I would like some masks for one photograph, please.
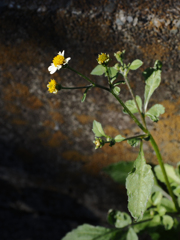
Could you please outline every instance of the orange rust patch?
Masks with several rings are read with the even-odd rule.
[[[83,130],[84,129],[78,128],[77,130],[73,131],[73,135],[76,137],[78,137],[82,136]]]
[[[111,137],[114,137],[120,134],[119,130],[109,125],[105,127],[104,130],[107,135]]]
[[[24,120],[17,118],[16,119],[12,119],[11,123],[13,124],[20,125],[24,125],[28,124],[28,122]]]
[[[16,101],[20,101],[22,105],[28,108],[33,109],[39,109],[43,104],[38,98],[30,93],[28,87],[20,83],[13,83],[12,85],[10,84],[7,86],[3,88],[3,89],[5,104],[16,105]]]
[[[11,43],[11,46],[6,46],[0,43],[0,65],[4,67],[5,69],[7,65],[8,67],[11,65],[17,66],[17,64],[25,64],[29,66],[36,65],[40,63],[39,54],[34,50],[38,48],[37,47],[36,43],[32,40],[27,40],[29,41],[22,41],[21,44],[17,44],[13,46]]]
[[[62,157],[68,160],[77,161],[84,161],[82,162],[88,161],[86,160],[90,157],[86,156],[85,156],[78,152],[79,151],[71,150],[73,151],[69,151],[63,152],[62,156],[64,156]]]
[[[179,156],[179,150],[180,146],[179,142],[180,136],[180,121],[179,108],[180,100],[179,98],[177,102],[172,103],[168,101],[163,101],[161,104],[166,107],[165,111],[166,110],[165,114],[163,114],[159,122],[154,124],[154,128],[151,132],[157,143],[159,147],[164,161],[167,162],[172,162],[176,163],[180,161]],[[155,155],[152,160],[156,159]]]
[[[43,123],[43,126],[51,128],[54,128],[55,127],[55,123],[49,120],[45,120]]]
[[[168,47],[164,45],[162,45],[159,43],[156,43],[152,44],[148,44],[140,46],[140,48],[142,52],[143,53],[145,58],[151,59],[155,58],[161,60],[168,57],[170,53],[170,49],[168,49]],[[158,48],[158,52],[157,50]]]
[[[122,132],[122,134],[119,134],[126,137],[127,136],[133,133],[132,132],[130,129],[123,129]]]
[[[64,121],[63,117],[60,113],[56,112],[51,112],[50,114],[53,120],[62,124],[64,123]]]
[[[77,115],[75,114],[76,117],[81,124],[86,124],[93,121],[94,118],[92,116],[84,115]]]
[[[47,145],[51,147],[54,147],[55,148],[60,146],[62,142],[63,141],[68,139],[67,136],[62,133],[62,132],[59,131],[54,133],[49,141],[47,141]]]

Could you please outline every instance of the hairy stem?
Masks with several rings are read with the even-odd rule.
[[[146,129],[146,123],[144,118],[140,110],[135,97],[131,87],[129,84],[127,77],[128,76],[124,76],[124,77],[126,84],[127,85],[131,95],[134,101],[136,106],[141,118],[143,124]]]
[[[150,141],[155,152],[160,166],[164,177],[165,179],[166,185],[169,193],[172,199],[172,201],[173,201],[177,211],[179,212],[180,211],[177,200],[173,192],[168,179],[166,171],[164,165],[161,154],[160,153],[159,149],[154,139],[150,133],[149,137],[150,135]]]
[[[145,133],[150,133],[148,131],[139,121],[134,115],[134,114],[131,113],[131,112],[126,106],[123,102],[117,95],[112,92],[114,91],[111,91],[112,94],[119,102],[126,111],[134,121]]]
[[[95,86],[95,83],[87,77],[82,74],[79,72],[75,70],[68,65],[67,64],[67,68],[76,73],[88,81],[94,86]]]
[[[75,87],[65,87],[61,86],[61,89],[82,89],[86,88],[86,89],[94,86],[92,85],[86,85],[88,86]]]

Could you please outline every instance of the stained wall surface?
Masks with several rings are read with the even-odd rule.
[[[105,224],[106,213],[109,208],[125,209],[126,201],[124,188],[115,184],[101,172],[102,168],[112,163],[120,161],[132,161],[136,159],[138,152],[138,148],[132,148],[123,142],[112,147],[105,147],[99,150],[94,150],[92,127],[92,123],[94,119],[102,123],[106,133],[113,137],[120,134],[126,137],[141,133],[139,129],[127,115],[123,114],[122,109],[116,100],[106,92],[96,89],[89,91],[85,102],[81,103],[83,90],[62,90],[56,95],[48,93],[46,86],[52,77],[64,86],[79,86],[86,85],[85,80],[69,70],[63,69],[50,76],[47,69],[55,55],[60,51],[65,50],[65,57],[71,57],[70,66],[78,70],[98,83],[107,86],[106,78],[90,76],[90,72],[97,64],[96,60],[99,53],[104,52],[109,53],[112,59],[112,65],[116,62],[112,54],[119,50],[126,49],[126,63],[131,62],[135,59],[140,59],[145,63],[139,70],[130,74],[130,82],[136,95],[143,96],[144,86],[142,75],[143,70],[153,65],[156,59],[163,61],[162,82],[159,88],[153,95],[149,107],[158,102],[164,105],[166,110],[158,123],[148,122],[148,126],[159,145],[164,161],[175,165],[179,160],[180,114],[179,103],[180,83],[179,79],[180,65],[180,5],[178,1],[118,1],[114,0],[90,1],[86,0],[68,1],[45,0],[32,1],[16,0],[14,1],[2,1],[0,8],[0,104],[1,108],[0,115],[1,183],[4,190],[3,210],[8,209],[8,213],[4,213],[5,219],[9,219],[13,209],[14,218],[18,218],[16,213],[22,212],[32,217],[36,215],[44,228],[42,214],[53,217],[56,211],[59,219],[67,218],[63,229],[56,228],[61,222],[53,222],[54,239],[58,239],[71,229],[84,222]],[[83,218],[77,217],[78,213],[71,214],[67,211],[62,212],[62,208],[52,208],[52,205],[62,206],[67,197],[72,209],[77,209],[77,203],[81,209]],[[148,142],[144,147],[146,160],[153,165],[157,163],[155,155]],[[31,232],[33,228],[30,219],[27,223],[29,234],[21,235],[33,239],[44,236],[37,231]],[[120,95],[124,101],[131,99],[127,89],[123,84]],[[19,227],[19,232],[13,230],[17,235],[24,230]],[[41,199],[38,204],[33,199]],[[52,194],[55,202],[50,201]],[[4,239],[8,239],[5,232]]]

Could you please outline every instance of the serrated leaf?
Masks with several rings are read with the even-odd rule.
[[[138,112],[138,110],[134,101],[135,100],[129,100],[125,102],[126,107],[130,110],[133,114]],[[141,99],[137,94],[136,99],[137,103],[141,112],[142,112],[142,100]],[[125,113],[127,113],[124,108],[123,111]]]
[[[116,87],[113,88],[113,91],[115,95],[119,95],[120,89],[120,88],[116,86]]]
[[[154,67],[155,68],[151,68],[147,69],[143,72],[143,76],[145,77],[145,82],[146,84],[145,89],[145,93],[144,98],[145,100],[144,107],[145,113],[148,105],[148,103],[150,98],[154,92],[160,84],[161,80],[161,69],[157,68],[157,60]]]
[[[128,144],[129,144],[133,147],[139,146],[138,145],[140,141],[139,139],[135,138],[127,140]]]
[[[170,165],[166,164],[164,164],[165,169],[168,177],[169,182],[171,183],[176,182],[174,183],[180,184],[180,179],[176,174],[174,167]],[[164,176],[161,169],[159,165],[157,165],[156,167],[155,165],[154,171],[155,169],[155,173],[158,179],[162,182],[166,183],[165,178],[164,180]]]
[[[113,209],[109,210],[108,215],[108,222],[113,225],[117,228],[122,228],[132,223],[131,217],[127,213],[118,211],[116,210],[111,210]]]
[[[138,60],[134,60],[131,64],[129,68],[131,70],[135,70],[142,66],[143,62],[141,60],[137,59]]]
[[[133,167],[134,163],[135,162],[117,162],[119,163],[115,163],[108,166],[103,169],[103,171],[109,175],[114,181],[119,183],[121,184],[125,184],[125,181],[128,175],[128,173],[130,173]]]
[[[148,116],[151,120],[155,122],[159,121],[159,117],[161,113],[162,115],[165,111],[164,105],[163,107],[161,104],[157,104],[155,105],[148,110],[148,112],[146,112],[146,116]]]
[[[103,128],[102,127],[101,123],[100,123],[95,120],[93,122],[93,127],[92,131],[93,131],[96,137],[108,137],[104,132]]]
[[[103,65],[97,65],[92,71],[90,74],[93,75],[98,75],[99,76],[104,74],[106,69],[105,68]]]
[[[134,218],[136,221],[142,219],[144,212],[145,211],[147,202],[151,195],[152,188],[154,183],[154,178],[153,173],[151,169],[151,166],[147,164],[146,163],[144,156],[142,145],[142,142],[140,146],[140,151],[138,156],[135,162],[134,163],[134,167],[132,171],[128,176],[126,180],[126,185],[128,197],[128,208],[131,214]]]
[[[173,224],[174,222],[172,217],[168,215],[165,215],[161,218],[163,218],[162,221],[163,224],[166,230],[170,230],[173,226]]]
[[[124,140],[125,138],[120,135],[118,135],[114,138],[115,142],[120,142]]]
[[[85,224],[78,227],[78,228],[70,232],[64,237],[63,236],[62,240],[111,240],[118,240],[122,238],[120,238],[123,234],[121,230],[104,228],[105,227],[95,227],[91,225],[87,224]]]

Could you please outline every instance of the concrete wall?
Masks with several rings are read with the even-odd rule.
[[[112,147],[107,147],[95,151],[93,143],[92,123],[94,119],[101,122],[107,134],[114,136],[118,134],[129,136],[140,132],[128,116],[123,114],[120,105],[108,93],[95,89],[90,91],[85,102],[81,103],[83,91],[79,90],[69,91],[61,91],[56,95],[48,93],[46,86],[51,77],[47,69],[55,55],[60,51],[65,50],[65,57],[71,57],[70,66],[78,70],[99,83],[106,85],[106,80],[102,77],[97,78],[90,76],[90,72],[97,64],[96,60],[99,53],[104,52],[109,53],[113,60],[113,53],[119,50],[126,49],[127,63],[139,57],[144,63],[140,70],[130,76],[134,92],[143,97],[144,86],[142,72],[146,67],[153,66],[155,59],[163,61],[162,84],[154,94],[149,105],[160,103],[165,106],[166,112],[158,123],[147,123],[159,145],[164,161],[175,165],[179,160],[180,113],[179,108],[180,100],[179,96],[180,48],[180,19],[179,15],[180,5],[177,1],[106,1],[90,1],[86,0],[70,1],[32,1],[28,4],[24,1],[2,1],[0,19],[0,79],[1,83],[0,94],[0,121],[1,169],[0,176],[3,181],[23,191],[27,187],[59,192],[71,197],[91,211],[104,223],[107,210],[112,207],[123,208],[124,201],[121,196],[119,186],[114,184],[100,172],[102,168],[114,162],[135,160],[138,153],[138,148],[130,148],[126,143],[118,144]],[[53,74],[53,78],[64,86],[80,86],[86,84],[85,80],[66,69]],[[144,147],[147,161],[153,164],[157,163],[155,154],[147,143]],[[127,87],[123,86],[120,95],[124,101],[130,99]],[[74,225],[70,223],[70,228],[79,224],[77,221]],[[13,200],[9,199],[7,204]]]

